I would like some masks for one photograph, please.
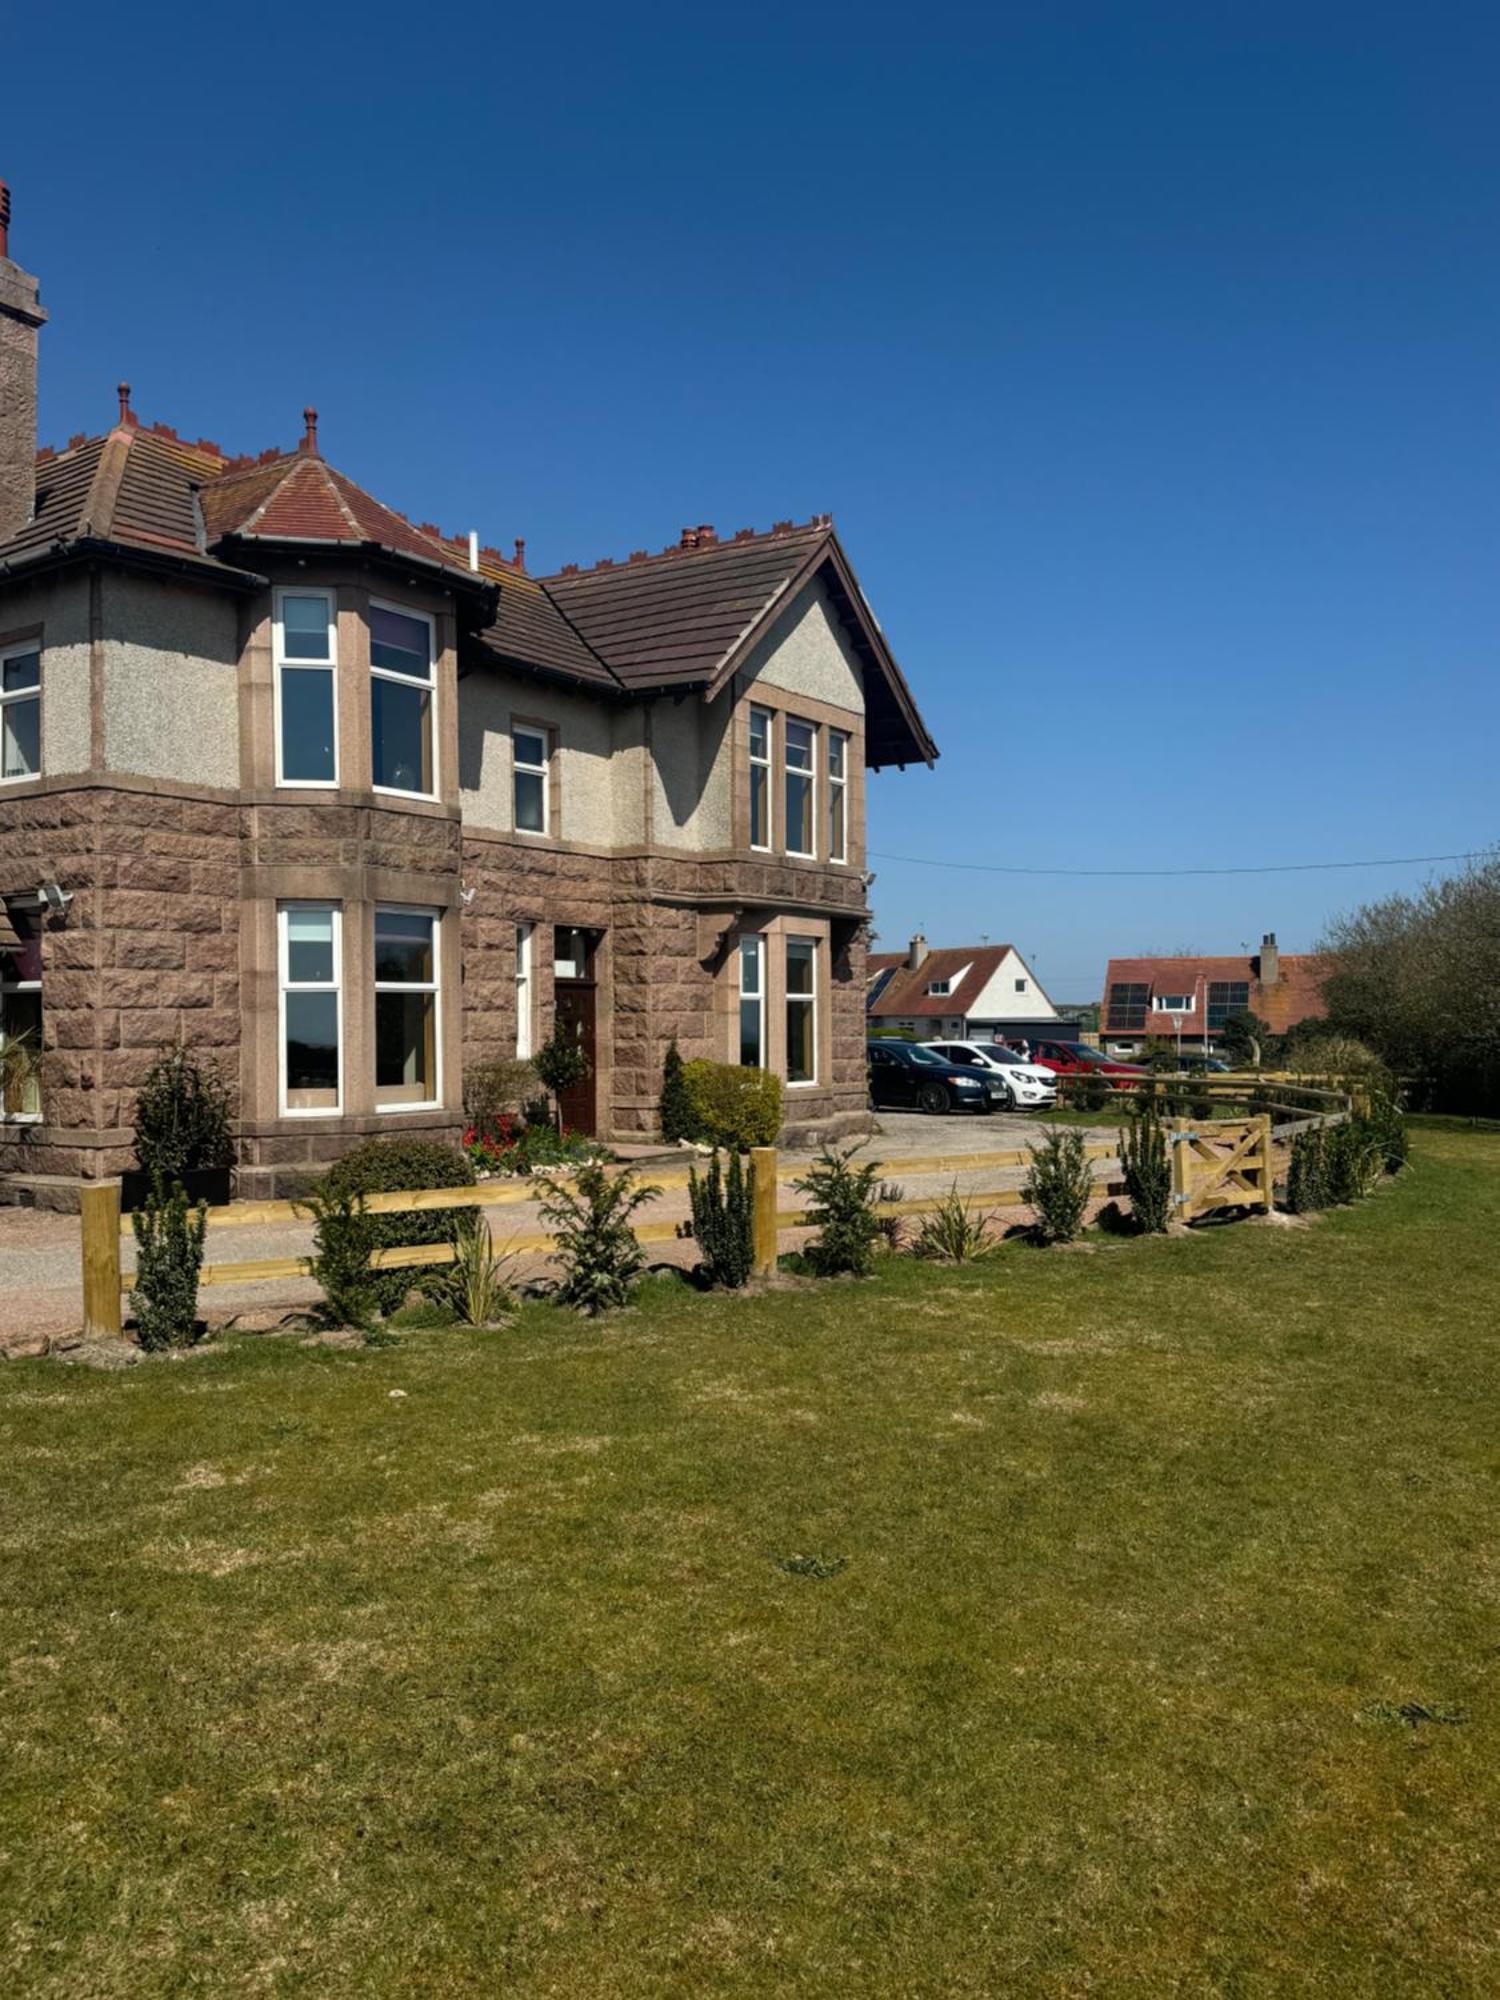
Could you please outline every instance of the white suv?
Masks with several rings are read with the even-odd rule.
[[[1012,1110],[1044,1109],[1056,1104],[1056,1074],[1045,1066],[1029,1063],[1013,1051],[1000,1044],[975,1041],[952,1042],[944,1041],[922,1044],[948,1061],[960,1066],[969,1067],[1003,1081]]]

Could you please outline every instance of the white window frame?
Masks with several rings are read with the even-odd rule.
[[[277,588],[273,594],[273,688],[276,787],[303,790],[332,790],[338,788],[340,768],[340,739],[338,705],[338,623],[336,594],[331,588],[286,586]],[[328,779],[289,779],[283,774],[282,677],[284,669],[300,671],[327,671],[331,685],[334,775]],[[330,650],[327,662],[285,658],[283,604],[288,597],[321,597],[326,604]]]
[[[328,1118],[342,1115],[344,1102],[345,1018],[343,966],[342,905],[314,899],[290,899],[276,905],[278,1013],[278,1094],[280,1115],[285,1118]],[[289,1105],[286,1055],[287,1001],[288,992],[310,992],[324,995],[330,990],[328,982],[292,982],[289,977],[289,935],[287,916],[294,910],[328,912],[332,919],[332,989],[336,999],[337,1073],[336,1097],[333,1106],[293,1107]]]
[[[848,796],[848,763],[851,738],[849,732],[831,728],[828,732],[828,861],[833,864],[847,864],[849,849]]]
[[[774,852],[775,829],[774,742],[775,712],[760,704],[752,704],[750,709],[749,742],[750,791],[747,836],[752,852]],[[754,824],[754,795],[757,774],[763,774],[765,805],[765,840],[759,843],[753,838]],[[765,751],[763,757],[755,753],[755,724],[758,717],[765,721]]]
[[[527,838],[550,838],[552,833],[551,788],[551,770],[554,751],[553,735],[550,726],[513,720],[511,726],[512,798],[511,802],[513,831]],[[523,774],[541,777],[542,825],[539,829],[520,827],[517,809],[517,778]],[[521,761],[517,753],[516,738],[522,734],[537,738],[544,745],[541,764]]]
[[[382,1115],[416,1113],[441,1108],[443,1101],[443,1004],[441,970],[442,936],[442,912],[429,906],[383,902],[374,907],[370,937],[371,989],[376,999],[371,1018],[372,1035],[371,1046],[372,1082],[376,1112]],[[376,1031],[373,1016],[378,1007],[378,996],[384,992],[432,994],[433,1002],[433,1095],[423,1100],[400,1100],[381,1102],[376,1074]],[[426,917],[432,921],[432,978],[430,982],[382,981],[374,976],[378,918],[384,914]]]
[[[742,1067],[766,1068],[766,939],[763,933],[743,933],[739,941],[738,964],[738,986],[739,1008],[736,1014],[736,1063]],[[743,1009],[747,1001],[756,1004],[758,1062],[754,1065],[745,1065],[743,1057]],[[753,988],[746,988],[746,945],[754,946],[755,984]]]
[[[802,717],[788,716],[783,718],[783,811],[785,819],[786,855],[794,858],[817,859],[819,797],[817,781],[820,731],[818,725]],[[809,849],[794,848],[791,844],[791,816],[785,807],[792,775],[806,778],[809,789],[809,808],[807,819],[812,845]],[[805,729],[810,736],[809,757],[806,767],[790,763],[790,733],[793,728]]]
[[[928,997],[950,997],[953,990],[953,982],[951,978],[932,981],[928,985],[926,991]]]
[[[0,734],[3,734],[3,711],[13,705],[36,702],[38,715],[38,742],[37,769],[32,772],[15,774],[7,779],[0,766],[0,785],[33,783],[44,774],[45,746],[42,736],[42,689],[44,676],[43,647],[41,636],[30,639],[0,648],[0,670],[10,660],[36,656],[38,665],[38,680],[35,689],[16,690],[9,694],[3,693],[3,671],[0,672]]]
[[[812,1075],[795,1081],[788,1074],[785,1080],[787,1090],[818,1088],[819,1080],[819,1018],[818,995],[821,956],[819,939],[811,936],[787,937],[783,966],[783,1005],[786,1012],[794,1005],[807,1006],[810,1011],[810,1040]],[[795,945],[809,947],[812,978],[810,992],[806,995],[792,994],[786,970],[790,960],[790,946]],[[784,1067],[789,1071],[789,1041]]]
[[[440,796],[440,725],[436,621],[433,615],[407,604],[371,597],[370,607],[419,621],[427,627],[429,675],[425,681],[393,669],[377,666],[373,660],[373,630],[367,626],[367,640],[371,652],[370,667],[371,680],[382,679],[407,688],[426,687],[430,693],[428,720],[430,739],[428,749],[434,787],[429,791],[412,790],[375,783],[373,779],[373,688],[371,692],[370,741],[372,792],[382,795],[434,801]]]
[[[515,925],[516,962],[515,984],[516,1000],[516,1058],[528,1062],[534,1053],[535,1041],[535,922],[527,921]]]
[[[1152,1011],[1164,1013],[1190,1013],[1194,1011],[1194,995],[1152,995]]]

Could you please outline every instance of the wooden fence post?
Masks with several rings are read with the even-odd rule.
[[[1173,1220],[1189,1220],[1189,1199],[1191,1192],[1191,1166],[1190,1149],[1180,1135],[1188,1129],[1188,1122],[1180,1117],[1168,1120],[1172,1197],[1171,1212]]]
[[[1272,1120],[1270,1114],[1262,1114],[1257,1121],[1260,1132],[1259,1154],[1261,1162],[1264,1199],[1264,1212],[1270,1214],[1274,1209],[1274,1174]]]
[[[121,1336],[123,1329],[121,1297],[120,1222],[121,1183],[117,1180],[82,1185],[80,1192],[80,1209],[84,1330],[85,1336]]]
[[[776,1147],[758,1147],[751,1150],[753,1182],[753,1271],[756,1276],[773,1276],[777,1267],[778,1156]]]

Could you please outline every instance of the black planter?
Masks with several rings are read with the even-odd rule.
[[[180,1180],[191,1202],[195,1204],[201,1202],[213,1207],[228,1205],[231,1199],[232,1168],[227,1167],[189,1170],[179,1175],[166,1177],[169,1189],[173,1180]],[[121,1203],[122,1212],[128,1213],[145,1205],[151,1194],[151,1174],[139,1169],[131,1169],[122,1174]]]

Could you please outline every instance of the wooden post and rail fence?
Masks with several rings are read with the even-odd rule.
[[[1347,1095],[1319,1090],[1323,1099],[1342,1098],[1339,1108],[1308,1114],[1303,1107],[1273,1106],[1292,1115],[1289,1123],[1273,1126],[1269,1112],[1241,1120],[1168,1120],[1174,1214],[1187,1221],[1228,1206],[1269,1209],[1273,1199],[1272,1143],[1315,1125],[1340,1123],[1349,1115]],[[120,1243],[131,1227],[121,1214],[121,1183],[115,1180],[84,1185],[80,1199],[84,1332],[93,1336],[123,1334],[123,1298],[135,1281],[122,1267]],[[752,1148],[753,1269],[760,1276],[774,1272],[781,1233],[807,1225],[804,1212],[780,1206],[780,1189],[805,1171],[805,1162],[785,1164],[775,1147]],[[539,1191],[531,1181],[489,1182],[475,1186],[370,1194],[364,1201],[370,1215],[473,1208],[484,1211],[537,1201]],[[879,1162],[881,1175],[903,1177],[1013,1170],[1031,1165],[1030,1147]],[[205,1263],[199,1278],[202,1287],[293,1281],[310,1275],[306,1256]],[[209,1232],[308,1221],[308,1210],[296,1200],[245,1202],[207,1211]],[[391,1246],[371,1253],[375,1268],[421,1268],[453,1261],[451,1243]],[[1026,1206],[1020,1186],[963,1190],[963,1198],[989,1209]],[[882,1201],[877,1211],[884,1216],[913,1216],[932,1213],[946,1196]],[[681,1219],[636,1225],[641,1242],[667,1242],[685,1233]],[[546,1252],[553,1240],[546,1232],[515,1236],[502,1247],[517,1254]],[[649,1177],[664,1192],[687,1187],[687,1170],[674,1168]],[[1088,1143],[1084,1154],[1091,1163],[1119,1159],[1114,1141]],[[1124,1192],[1114,1176],[1095,1181],[1103,1192]]]

